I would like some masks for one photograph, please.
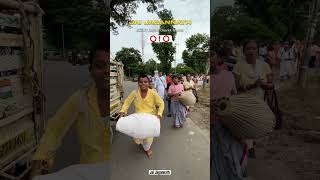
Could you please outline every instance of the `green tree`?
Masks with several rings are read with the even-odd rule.
[[[277,33],[281,38],[286,39],[293,37],[303,38],[306,31],[305,27],[309,24],[306,18],[308,14],[309,7],[312,0],[265,0],[258,3],[254,0],[236,0],[236,5],[242,9],[251,17],[259,19],[259,20],[273,31]]]
[[[181,63],[177,65],[176,68],[177,69],[173,68],[169,71],[172,73],[175,73],[176,70],[177,75],[178,74],[183,74],[185,75],[190,74],[194,74],[197,72],[192,68],[191,67],[184,65],[186,64]]]
[[[171,64],[174,60],[174,53],[176,52],[176,48],[174,47],[172,42],[168,43],[165,42],[161,43],[152,43],[153,51],[157,54],[157,58],[160,60],[162,69],[158,69],[166,73],[171,69]],[[165,25],[160,25],[159,34],[160,35],[172,35],[174,41],[177,33],[176,30],[173,25],[167,24],[163,24]],[[163,9],[165,10],[159,12],[158,15],[161,20],[172,20],[174,19],[171,11],[166,9]]]
[[[212,26],[216,28],[211,28],[211,32],[213,39],[215,49],[221,44],[223,40],[227,39],[231,39],[237,42],[242,42],[246,39],[252,38],[261,41],[270,41],[281,40],[281,35],[275,32],[256,18],[252,18],[242,13],[240,9],[228,6],[217,9],[211,19]]]
[[[156,69],[160,67],[160,63],[159,65],[154,59],[150,59],[144,64],[145,66],[145,73],[148,74],[153,74]]]
[[[116,61],[120,62],[121,61],[124,65],[124,71],[126,76],[133,76],[139,74],[144,70],[142,62],[142,58],[139,50],[137,50],[133,48],[128,48],[122,47],[122,49],[116,53],[115,60]]]
[[[62,43],[62,24],[64,28],[65,46],[67,48],[72,48],[79,44],[81,44],[79,48],[83,48],[84,45],[86,49],[89,48],[103,37],[106,36],[108,29],[109,15],[109,11],[103,0],[87,1],[89,0],[48,0],[44,1],[39,1],[41,8],[45,11],[44,20],[44,24],[46,37],[46,41],[51,44],[57,47],[61,47]]]
[[[186,65],[193,68],[197,73],[206,73],[208,65],[208,60],[209,56],[208,52],[209,44],[209,35],[205,34],[198,33],[194,35],[193,35],[186,40],[186,45],[187,49],[183,51],[182,57]]]
[[[110,11],[111,9],[110,16],[111,14],[110,23],[110,27],[112,31],[116,34],[118,33],[117,30],[117,25],[122,27],[124,26],[128,26],[128,24],[132,19],[132,14],[136,14],[136,10],[138,7],[140,2],[141,3],[145,3],[149,6],[147,8],[148,12],[152,12],[152,13],[157,11],[159,5],[162,5],[163,1],[164,0],[111,0],[110,5]]]

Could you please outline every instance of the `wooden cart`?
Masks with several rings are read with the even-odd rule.
[[[44,13],[36,3],[11,0],[0,0],[0,179],[24,179],[30,169],[30,164],[32,156],[43,133],[46,125],[45,120],[45,108],[43,88],[43,53],[42,30],[42,16]]]
[[[124,94],[123,87],[124,78],[123,65],[121,62],[115,62],[111,57],[110,66],[110,112],[111,120],[114,120],[115,120],[121,108]],[[115,132],[115,123],[116,122],[112,121],[111,125],[112,129],[112,140],[113,138],[113,132]]]

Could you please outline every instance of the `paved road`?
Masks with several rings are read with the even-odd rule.
[[[112,148],[112,158],[111,162],[112,166],[112,179],[122,180],[133,179],[137,179],[141,180],[148,179],[192,180],[198,179],[203,180],[209,179],[209,136],[201,130],[194,124],[190,120],[183,129],[175,130],[171,128],[172,123],[172,119],[164,118],[162,122],[161,137],[154,140],[153,148],[154,154],[152,159],[148,159],[141,149],[136,146],[129,137],[119,133],[116,134]],[[87,66],[73,66],[68,63],[62,62],[51,62],[45,61],[45,76],[47,100],[47,116],[50,117],[64,101],[84,83],[88,78],[88,70]],[[53,170],[55,171],[79,162],[79,147],[74,130],[71,130],[66,136],[61,147],[58,152],[55,165]],[[151,177],[147,174],[149,169],[159,169],[172,170],[172,176],[155,176]],[[125,97],[132,89],[136,88],[136,83],[125,82]]]
[[[51,117],[56,111],[67,99],[71,95],[80,88],[83,83],[88,79],[89,75],[87,66],[73,66],[69,63],[65,62],[51,61],[45,61],[45,67],[44,72],[45,88],[47,99],[46,106],[47,104],[47,117]],[[53,168],[53,172],[54,171],[61,169],[73,164],[77,164],[79,161],[79,144],[78,144],[75,131],[73,129],[69,131],[64,139],[62,146],[59,148],[58,153],[56,158],[56,162]]]
[[[209,179],[209,166],[210,160],[209,149],[209,136],[189,120],[183,129],[172,129],[172,118],[163,118],[161,126],[161,133],[160,137],[155,139],[153,145],[153,159],[148,159],[143,150],[133,143],[131,138],[118,132],[115,137],[112,149],[112,161],[111,159],[112,170],[111,179],[124,180],[130,179],[149,180],[153,179],[170,180],[197,180],[195,179],[204,180]],[[172,170],[172,176],[148,176],[148,170]],[[126,81],[124,85],[125,91],[125,98],[130,92],[130,91],[137,88],[137,83],[130,82]],[[129,113],[133,112],[133,108],[131,108]]]

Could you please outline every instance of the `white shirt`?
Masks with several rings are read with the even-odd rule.
[[[292,47],[286,50],[285,50],[284,46],[282,49],[281,47],[280,53],[280,57],[281,61],[295,60],[293,59],[295,59],[295,55],[294,50]]]

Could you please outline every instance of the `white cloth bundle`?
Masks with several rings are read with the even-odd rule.
[[[178,97],[179,100],[183,105],[188,106],[194,106],[195,102],[196,104],[196,99],[192,91],[188,90],[190,91],[186,91],[182,92],[183,93],[179,96]]]
[[[157,117],[157,116],[146,113],[135,113],[128,116],[120,118],[117,123],[116,126],[116,130],[125,134],[132,137],[142,139],[154,137],[159,137],[160,135],[160,121]]]
[[[94,180],[105,179],[107,180],[110,175],[110,167],[109,163],[105,162],[101,163],[95,164],[83,164],[73,165],[59,171],[55,173],[44,175],[34,177],[33,180]]]

